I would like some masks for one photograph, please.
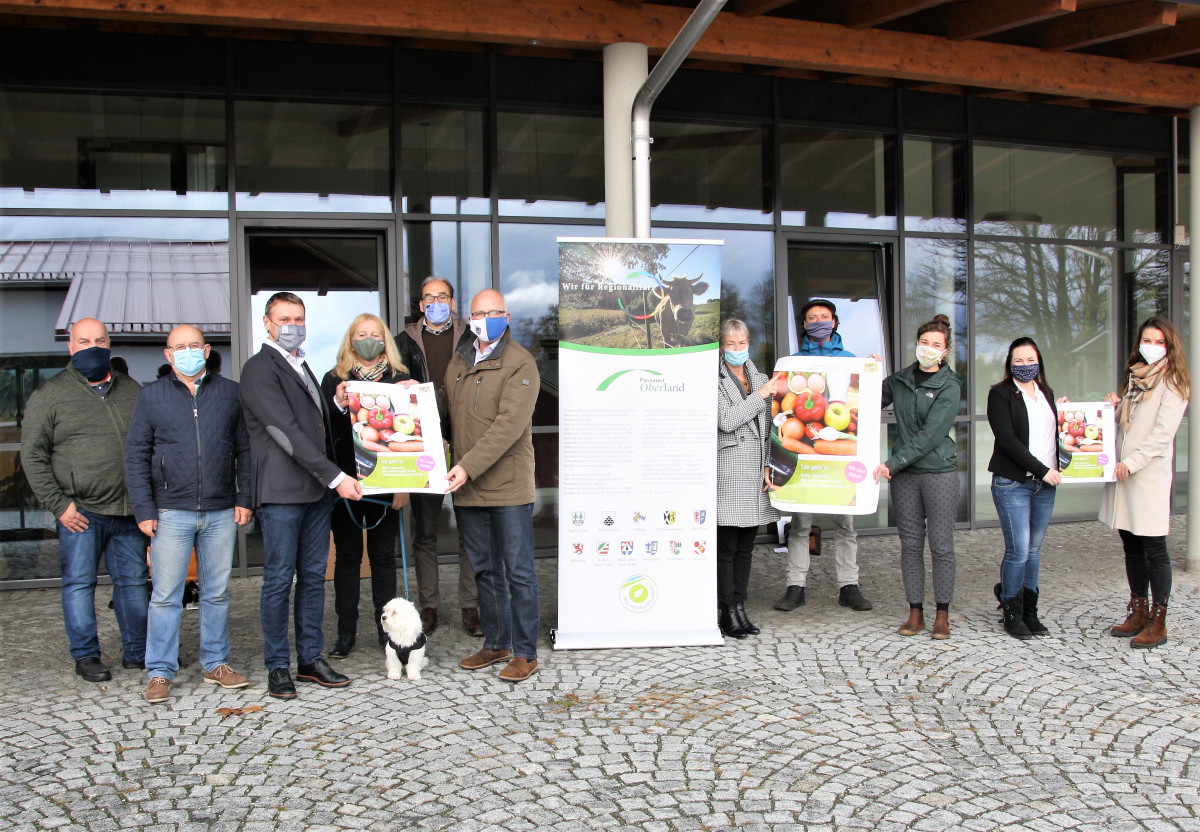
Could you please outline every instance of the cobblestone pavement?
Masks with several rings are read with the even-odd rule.
[[[329,690],[301,685],[299,699],[284,703],[266,697],[258,621],[258,580],[234,582],[232,664],[252,678],[246,691],[222,691],[200,683],[194,612],[185,619],[184,667],[165,706],[143,703],[144,674],[115,667],[112,683],[89,685],[71,674],[55,589],[0,594],[0,637],[7,675],[0,697],[0,828],[26,830],[59,828],[176,830],[427,829],[625,829],[1130,830],[1200,829],[1200,652],[1197,648],[1200,576],[1182,573],[1184,519],[1178,518],[1170,542],[1177,566],[1167,646],[1139,652],[1102,631],[1122,616],[1126,595],[1118,537],[1095,523],[1052,526],[1043,555],[1042,606],[1052,637],[1019,643],[1001,632],[992,592],[1002,545],[998,530],[958,533],[959,577],[949,642],[894,634],[906,614],[895,536],[861,539],[862,588],[876,609],[860,614],[837,606],[831,555],[814,560],[806,606],[787,614],[770,609],[783,588],[783,555],[757,547],[749,608],[763,634],[722,648],[552,652],[545,637],[555,620],[556,561],[539,561],[544,612],[541,673],[514,687],[496,679],[497,667],[469,674],[456,663],[480,644],[462,632],[452,603],[430,644],[431,664],[418,684],[385,681],[382,656],[364,643],[338,666],[355,678],[350,688]],[[102,644],[119,644],[112,615],[102,610]],[[455,587],[454,566],[443,566],[443,587]],[[223,717],[218,708],[263,708]],[[325,631],[335,627],[330,590]]]

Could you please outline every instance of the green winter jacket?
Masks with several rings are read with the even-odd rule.
[[[40,386],[29,398],[22,427],[21,461],[26,477],[37,499],[56,518],[60,517],[70,504],[101,514],[122,516],[134,514],[125,484],[124,458],[125,444],[133,409],[140,390],[138,383],[122,373],[112,372],[112,385],[103,399],[90,389],[87,380],[69,364],[64,370]]]
[[[882,389],[882,407],[892,405],[897,424],[898,437],[891,447],[891,454],[885,463],[893,475],[902,471],[914,473],[943,473],[958,470],[956,442],[949,434],[961,406],[961,380],[948,365],[943,365],[937,373],[917,387],[915,374],[918,366],[916,362],[885,378]]]

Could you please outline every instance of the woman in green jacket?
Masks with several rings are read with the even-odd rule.
[[[882,406],[893,405],[898,435],[888,459],[873,471],[874,480],[889,479],[892,513],[901,541],[901,566],[910,615],[897,632],[911,637],[924,629],[925,568],[923,554],[926,536],[929,541],[937,613],[931,634],[934,639],[949,639],[948,609],[953,598],[956,565],[953,538],[960,489],[955,440],[949,434],[961,405],[960,379],[944,362],[949,353],[951,342],[949,319],[939,315],[917,329],[916,362],[888,376],[883,382]]]

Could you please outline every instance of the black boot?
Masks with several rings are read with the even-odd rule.
[[[1000,605],[1002,613],[1002,623],[1005,630],[1009,635],[1020,640],[1027,640],[1032,638],[1032,634],[1024,622],[1022,596],[1020,594],[1009,600],[1001,600]]]
[[[761,630],[750,621],[744,607],[744,602],[737,602],[733,607],[731,614],[734,621],[740,623],[742,631],[750,635],[758,635]]]
[[[1023,620],[1026,626],[1033,636],[1044,636],[1049,635],[1049,630],[1038,620],[1038,603],[1040,592],[1023,587]]]
[[[719,604],[719,609],[718,622],[720,630],[723,636],[732,637],[738,639],[744,639],[749,635],[746,631],[740,628],[739,623],[733,620],[732,612],[732,608],[725,604]]]

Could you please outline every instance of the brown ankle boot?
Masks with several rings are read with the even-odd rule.
[[[1168,641],[1165,626],[1165,619],[1167,610],[1166,606],[1155,603],[1146,621],[1145,626],[1142,631],[1131,639],[1130,646],[1134,648],[1146,649],[1155,647]]]
[[[933,627],[931,633],[931,638],[938,640],[944,640],[950,638],[950,629],[948,621],[948,610],[937,610]]]
[[[1110,627],[1110,635],[1121,638],[1127,638],[1139,634],[1146,625],[1148,617],[1148,600],[1144,597],[1131,596],[1128,606],[1129,614],[1123,623]]]
[[[913,636],[923,630],[925,626],[922,608],[910,608],[909,616],[905,623],[901,625],[897,632],[903,636]]]

